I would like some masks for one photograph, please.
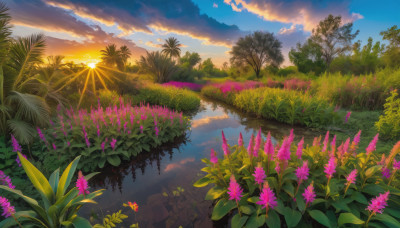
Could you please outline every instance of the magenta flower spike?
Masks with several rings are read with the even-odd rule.
[[[222,135],[222,140],[223,144],[227,144],[227,141],[224,133],[222,129],[221,133]]]
[[[240,201],[240,200],[242,196],[243,190],[238,183],[237,183],[235,178],[233,174],[232,175],[230,178],[230,181],[228,189],[229,200],[235,200],[236,202]]]
[[[11,178],[4,173],[4,172],[0,170],[0,184],[5,185],[7,185],[9,188],[14,189],[15,189],[15,187],[12,183]]]
[[[40,138],[46,145],[47,143],[47,141],[44,135],[39,127],[37,127],[37,131]],[[72,125],[71,126],[72,128]]]
[[[323,142],[323,147],[322,152],[326,152],[327,151],[327,147],[329,143],[329,131],[327,131],[325,138]]]
[[[230,153],[226,138],[225,137],[224,133],[225,132],[221,131],[222,135],[222,148],[225,156],[229,156]]]
[[[333,174],[337,171],[335,170],[336,168],[336,162],[335,157],[331,157],[328,162],[328,163],[324,165],[325,169],[324,172],[326,173],[326,177],[329,179],[332,178]]]
[[[262,208],[266,208],[266,216],[268,215],[268,211],[270,207],[271,209],[275,208],[277,205],[277,199],[274,193],[270,187],[269,188],[268,182],[265,182],[264,186],[261,193],[260,194],[260,201],[257,202],[257,204],[262,205]]]
[[[212,150],[211,148],[210,158],[210,162],[214,164],[217,164],[218,162],[218,158],[216,153],[213,148]]]
[[[255,178],[255,182],[260,185],[263,183],[266,177],[265,171],[264,170],[260,164],[259,166],[255,168],[255,171],[253,175]]]
[[[114,150],[116,145],[117,140],[114,138],[113,137],[110,143],[111,148]]]
[[[143,133],[143,127],[144,126],[140,125],[140,132]]]
[[[351,113],[351,111],[347,112],[347,113],[345,117],[345,123],[347,123],[350,117]]]
[[[16,139],[13,134],[11,134],[11,138],[13,150],[13,152],[20,152],[22,151],[22,147],[21,147]]]
[[[389,168],[385,167],[383,167],[382,170],[382,176],[387,179],[389,179],[391,176],[391,172]]]
[[[238,142],[238,144],[241,148],[243,145],[243,137],[241,132],[240,131]]]
[[[394,159],[393,164],[393,169],[398,170],[400,169],[400,161],[396,161],[396,159]]]
[[[354,184],[356,180],[357,173],[357,169],[354,169],[346,178],[348,184]]]
[[[379,134],[379,132],[372,140],[366,149],[366,154],[369,155],[374,151],[376,150],[376,144],[378,140]]]
[[[254,146],[253,145],[254,137],[252,133],[247,149],[248,154],[251,156],[253,155],[253,150]]]
[[[344,153],[348,153],[350,142],[350,137],[348,138],[347,139],[344,144],[343,149]]]
[[[306,208],[309,205],[315,200],[316,196],[316,195],[314,191],[313,182],[304,190],[306,191],[302,194],[304,198],[304,199],[306,202]]]
[[[101,145],[102,152],[104,152],[105,148],[105,142],[102,142]]]
[[[277,156],[278,159],[282,161],[286,161],[290,160],[290,148],[289,141],[288,139],[284,139],[281,146],[278,151]]]
[[[21,163],[19,157],[20,156],[17,156],[16,161],[19,167],[21,167]],[[21,153],[22,156],[26,159],[27,159],[27,156],[26,155]]]
[[[290,134],[288,140],[288,142],[289,146],[290,146],[294,139],[294,129],[291,129]]]
[[[303,137],[298,144],[297,148],[296,155],[298,158],[299,159],[301,159],[303,150],[304,138],[305,137]]]
[[[274,148],[271,138],[270,134],[267,138],[266,142],[264,146],[264,152],[267,156],[269,160],[270,159],[273,157],[274,153]]]
[[[358,145],[359,141],[360,143],[361,130],[359,130],[359,131],[355,136],[352,143],[354,146]]]
[[[52,146],[55,151],[57,148],[55,144],[56,143],[52,143]]]
[[[388,191],[384,193],[383,193],[376,197],[377,198],[372,199],[370,203],[366,209],[367,210],[372,213],[376,214],[378,213],[382,214],[385,207],[388,205],[387,202],[388,201],[390,192]]]
[[[0,205],[3,211],[3,213],[1,215],[6,218],[7,218],[14,215],[16,212],[15,213],[15,208],[12,206],[11,205],[7,198],[3,197],[0,197]]]
[[[300,183],[302,183],[302,181],[307,180],[309,175],[309,171],[308,162],[306,161],[304,161],[302,166],[297,168],[295,172],[297,179],[297,180],[300,186]]]
[[[79,171],[78,176],[77,183],[76,181],[76,186],[79,192],[78,195],[82,195],[89,194],[88,187],[88,183],[84,176],[83,176],[81,171]]]
[[[253,149],[254,157],[258,157],[258,153],[260,149],[261,145],[262,138],[261,133],[261,128],[260,128],[255,139],[255,144]]]

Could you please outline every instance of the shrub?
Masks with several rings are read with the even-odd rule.
[[[295,78],[290,79],[286,80],[285,80],[284,84],[284,88],[290,90],[299,90],[304,91],[308,90],[311,84],[311,81],[307,81]]]
[[[397,90],[392,91],[392,92],[390,97],[386,99],[386,102],[384,106],[384,114],[379,117],[379,121],[375,123],[375,125],[380,133],[385,137],[388,138],[395,139],[400,137],[400,97],[398,97],[398,95]]]
[[[170,81],[170,82],[162,84],[164,86],[172,86],[174,87],[183,89],[184,88],[196,91],[200,91],[203,86],[203,85],[195,83],[186,82]]]
[[[233,105],[233,104],[235,97],[235,93],[233,92],[227,92],[223,93],[220,89],[211,85],[207,85],[202,88],[201,93],[204,96],[210,98],[215,99],[219,101],[225,102],[225,103]]]
[[[122,159],[129,160],[132,156],[136,156],[140,153],[145,151],[150,153],[150,149],[171,141],[178,136],[184,135],[188,127],[189,121],[179,113],[170,110],[159,106],[144,106],[144,105],[132,107],[129,103],[118,106],[110,106],[105,109],[99,107],[88,112],[85,110],[65,110],[66,116],[59,113],[57,123],[52,125],[49,129],[43,131],[38,128],[38,133],[41,140],[35,145],[37,151],[47,150],[49,153],[34,153],[42,161],[50,167],[69,159],[78,155],[82,155],[82,160],[80,164],[83,170],[95,170],[97,167],[102,168],[108,163],[114,166],[120,165]]]
[[[259,88],[257,89],[253,89],[245,90],[236,95],[234,105],[235,106],[246,112],[250,112],[267,119],[271,119],[290,124],[299,124],[311,127],[325,126],[331,123],[337,115],[334,111],[334,107],[325,99],[317,97],[313,97],[308,94],[305,94],[301,92],[290,90],[285,90],[273,88]]]
[[[200,105],[200,98],[193,92],[189,90],[185,89],[179,89],[175,87],[168,87],[170,86],[165,87],[160,85],[152,84],[144,87],[140,90],[140,94],[135,98],[136,102],[143,102],[152,104],[157,105],[165,106],[172,109],[179,111],[193,111],[197,110]]]
[[[297,147],[293,145],[294,136],[293,132],[280,143],[275,146],[269,133],[263,150],[263,142],[260,131],[254,142],[250,142],[247,150],[243,145],[243,141],[239,139],[239,145],[230,146],[223,136],[223,146],[224,156],[221,160],[212,149],[210,160],[206,158],[202,160],[206,165],[202,170],[207,174],[193,184],[197,187],[212,186],[205,196],[205,200],[211,200],[215,202],[211,218],[215,220],[219,220],[228,215],[232,216],[231,221],[232,227],[259,227],[265,224],[269,227],[357,227],[361,225],[375,227],[400,227],[399,218],[400,195],[398,175],[397,171],[400,167],[400,163],[395,161],[400,151],[400,142],[394,147],[387,158],[380,159],[374,152],[377,139],[372,141],[366,152],[358,153],[358,135],[351,144],[349,140],[337,147],[334,140],[330,143],[329,134],[320,146],[321,137],[314,139],[312,146],[303,146],[303,140],[300,141]]]
[[[0,188],[16,195],[23,199],[34,210],[14,212],[16,211],[8,202],[7,208],[4,207],[5,198],[2,198],[1,206],[3,207],[4,213],[8,218],[0,222],[0,227],[14,227],[18,226],[22,227],[22,224],[53,228],[64,226],[66,227],[70,226],[86,228],[91,226],[88,220],[76,215],[82,206],[88,203],[95,203],[94,198],[101,195],[104,190],[98,190],[89,194],[87,183],[88,180],[97,173],[93,173],[85,176],[80,176],[75,187],[67,191],[76,170],[80,157],[75,158],[68,166],[60,177],[60,169],[54,171],[48,181],[40,171],[19,153],[19,158],[26,173],[33,186],[39,193],[41,197],[43,206],[38,201],[25,195],[19,191],[0,184]]]

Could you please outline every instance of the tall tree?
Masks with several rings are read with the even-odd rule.
[[[297,67],[299,72],[306,73],[312,72],[318,75],[327,69],[324,61],[322,57],[322,51],[321,47],[310,39],[308,39],[303,45],[299,43],[297,44],[296,48],[292,48],[289,54],[289,58],[292,63]]]
[[[392,67],[399,67],[400,65],[400,28],[397,27],[397,25],[395,25],[385,31],[383,31],[379,34],[383,36],[383,40],[385,40],[389,41],[389,44],[386,49],[383,55],[383,60],[387,66]]]
[[[312,35],[310,39],[321,47],[322,52],[322,56],[325,62],[328,67],[332,61],[336,56],[344,54],[346,52],[351,50],[352,46],[352,40],[358,35],[359,31],[358,29],[354,34],[352,32],[353,23],[348,23],[342,26],[341,25],[342,21],[341,16],[336,16],[330,15],[323,20],[319,22],[318,26],[312,30]]]
[[[141,56],[140,61],[139,59],[138,64],[141,69],[142,70],[151,74],[156,82],[161,83],[167,82],[171,76],[177,69],[174,61],[172,61],[170,57],[157,51],[158,52],[147,52],[146,56]]]
[[[191,70],[196,65],[201,62],[201,58],[199,54],[195,52],[190,53],[190,52],[187,51],[180,59],[180,64],[182,64],[182,66],[187,67]]]
[[[255,73],[257,77],[260,77],[260,73],[263,66],[267,64],[279,66],[283,61],[283,56],[281,51],[282,45],[280,41],[274,37],[272,33],[258,31],[246,36],[239,39],[236,44],[232,48],[231,53],[231,63],[236,64],[240,66],[244,64],[251,66]]]
[[[127,46],[125,45],[124,45],[120,47],[120,54],[122,62],[125,68],[126,64],[127,66],[127,61],[130,57],[131,56],[131,52]]]
[[[165,40],[165,42],[162,46],[163,49],[162,52],[171,58],[179,58],[180,56],[181,51],[180,47],[183,45],[174,37],[169,37],[169,38]]]
[[[120,69],[123,68],[123,60],[121,56],[121,50],[119,50],[115,44],[109,44],[111,45],[107,45],[105,49],[100,51],[101,52],[101,56],[102,62],[106,65],[110,67],[114,67],[117,66],[119,70]]]

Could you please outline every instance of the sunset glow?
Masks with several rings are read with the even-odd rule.
[[[89,68],[93,69],[96,68],[96,63],[89,63],[87,64]]]

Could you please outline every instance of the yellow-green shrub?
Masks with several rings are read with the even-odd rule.
[[[380,116],[379,121],[374,124],[377,128],[380,134],[384,137],[394,139],[400,137],[400,97],[398,97],[398,95],[397,90],[393,90],[395,91],[392,91],[391,96],[386,99],[386,102],[384,106],[384,114]]]

